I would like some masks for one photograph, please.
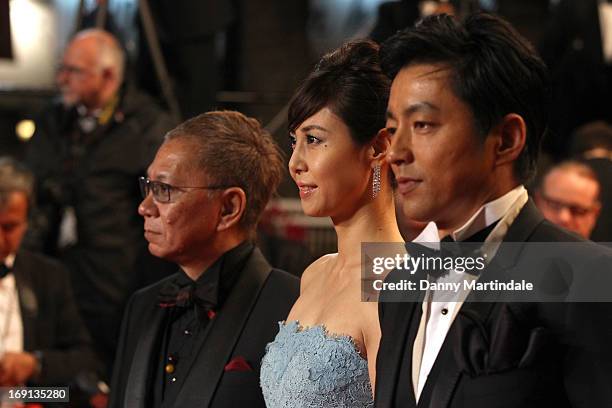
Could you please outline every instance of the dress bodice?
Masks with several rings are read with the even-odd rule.
[[[279,324],[280,328],[275,340],[267,345],[261,368],[261,384],[267,408],[293,407],[298,408],[305,407],[314,408],[323,407],[352,408],[373,407],[374,403],[369,377],[367,361],[359,354],[351,337],[346,335],[329,335],[322,325],[302,329],[297,321]]]

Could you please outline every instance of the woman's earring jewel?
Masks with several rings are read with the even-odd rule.
[[[376,198],[378,195],[381,189],[381,166],[378,164],[376,164],[373,170],[372,193],[372,198]]]

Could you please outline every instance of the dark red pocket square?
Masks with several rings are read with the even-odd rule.
[[[229,363],[225,365],[224,371],[235,371],[239,372],[252,371],[254,370],[244,357],[240,356],[237,356],[232,359]]]

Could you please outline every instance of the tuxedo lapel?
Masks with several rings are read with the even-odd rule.
[[[509,228],[507,233],[504,238],[504,242],[527,242],[536,228],[544,219],[543,215],[540,212],[531,198],[530,197],[525,205],[524,205],[519,214]]]
[[[132,408],[145,408],[145,404],[149,395],[147,395],[149,391],[147,387],[149,379],[149,374],[158,367],[151,367],[151,361],[156,361],[157,353],[156,345],[160,335],[163,324],[164,318],[167,314],[165,309],[153,305],[152,315],[146,319],[148,323],[138,341],[128,377],[126,388],[124,406]]]
[[[418,407],[439,408],[446,408],[450,406],[454,391],[461,376],[461,370],[453,355],[453,345],[447,335],[420,397]],[[534,202],[529,199],[513,222],[504,238],[504,242],[510,242],[519,243],[528,241],[536,227],[543,221],[543,217],[536,208]],[[501,244],[498,252],[491,262],[483,272],[479,282],[488,281],[498,278],[508,280],[508,270],[515,265],[522,249],[522,245],[505,245]],[[486,302],[477,301],[481,293],[472,291],[466,299],[458,313],[458,318],[461,314],[475,317],[480,321],[485,322],[492,318],[492,313],[496,304],[495,297]],[[448,333],[456,329],[456,318]]]
[[[224,368],[229,359],[246,323],[249,315],[256,302],[258,295],[270,273],[272,269],[259,250],[255,248],[245,266],[234,288],[229,295],[223,306],[213,321],[208,334],[188,373],[174,405],[178,407],[189,406],[190,396],[196,394],[199,407],[209,407],[220,379],[224,372]]]
[[[28,266],[27,257],[24,257],[20,252],[15,259],[15,264],[13,270],[17,292],[18,292],[20,312],[21,314],[23,329],[24,350],[33,350],[37,348],[36,340],[38,335],[38,332],[36,323],[39,316],[39,300],[34,289],[34,284]]]
[[[429,375],[420,397],[417,407],[438,408],[447,408],[450,404],[453,392],[460,377],[461,373],[454,360],[450,348],[445,344],[439,353],[435,363]]]
[[[403,346],[404,350],[398,350],[399,354],[403,352],[403,355],[397,355],[399,359],[403,358],[403,370],[408,373],[409,377],[405,384],[397,384],[397,387],[406,387],[410,406],[416,406],[416,397],[413,385],[414,381],[412,377],[413,371],[413,347],[419,328],[422,315],[422,302],[416,303],[417,302],[411,304],[411,309],[410,318],[406,319],[408,328],[407,337],[407,344]],[[397,337],[400,338],[406,338],[406,337]],[[396,343],[401,344],[401,341]]]
[[[474,298],[469,298],[463,305],[449,331],[436,360],[420,397],[418,407],[439,408],[447,408],[450,404],[456,386],[462,374],[456,360],[453,355],[453,345],[449,339],[451,331],[456,329],[456,320],[460,315],[477,316],[480,321],[484,321],[488,319],[495,305],[495,302],[474,302]]]
[[[417,405],[412,384],[412,345],[416,336],[422,313],[422,301],[415,302],[390,302],[384,305],[386,309],[381,329],[384,333],[378,355],[382,357],[377,361],[376,406],[382,408],[393,407],[397,398],[408,403],[413,407]],[[397,341],[404,338],[406,341]],[[404,395],[401,398],[398,394]],[[393,278],[390,274],[389,278]]]

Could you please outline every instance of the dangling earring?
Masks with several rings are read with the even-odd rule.
[[[376,164],[373,170],[372,189],[372,198],[375,199],[378,195],[381,189],[381,168],[380,164]]]

